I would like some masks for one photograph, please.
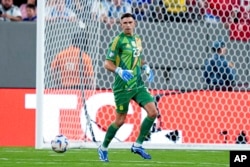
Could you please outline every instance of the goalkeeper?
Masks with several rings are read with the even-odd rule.
[[[133,15],[129,13],[126,13],[121,16],[121,22],[120,22],[123,32],[114,38],[109,48],[104,65],[106,69],[114,73],[115,73],[115,81],[113,85],[113,91],[115,100],[116,108],[116,118],[114,122],[109,126],[103,142],[98,149],[99,158],[102,161],[108,162],[108,147],[111,141],[114,137],[119,128],[123,125],[127,115],[130,100],[133,100],[146,110],[147,114],[146,118],[143,120],[138,138],[131,148],[131,152],[138,154],[145,159],[151,159],[151,156],[146,152],[142,146],[142,144],[152,125],[157,115],[157,110],[153,98],[144,85],[141,75],[142,71],[144,71],[147,73],[149,81],[153,81],[153,73],[149,66],[142,60],[142,46],[140,37],[134,34],[135,24],[135,19]]]

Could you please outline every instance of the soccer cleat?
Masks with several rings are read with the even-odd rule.
[[[108,157],[108,152],[107,151],[103,151],[101,148],[101,145],[98,149],[98,151],[99,159],[104,162],[109,162]]]
[[[141,147],[136,147],[133,145],[132,144],[131,151],[132,152],[136,154],[139,154],[142,158],[147,159],[151,159],[151,156],[145,151],[143,147],[139,146]]]

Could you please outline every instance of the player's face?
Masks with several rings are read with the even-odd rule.
[[[134,30],[135,26],[135,20],[131,17],[126,17],[121,20],[121,25],[123,32],[127,35],[133,35]]]

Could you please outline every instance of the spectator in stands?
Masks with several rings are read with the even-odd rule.
[[[232,62],[228,62],[225,57],[225,55],[227,51],[225,44],[222,40],[214,41],[212,49],[214,53],[213,57],[205,61],[204,77],[206,82],[210,87],[211,89],[222,90],[226,88],[225,90],[227,90],[233,86],[235,85],[235,79],[236,71]]]
[[[239,15],[238,13],[239,21],[240,23],[245,24],[249,26],[250,26],[250,9],[249,9],[246,7],[241,7],[240,10]]]
[[[66,7],[74,11],[75,12],[80,10],[81,8],[81,1],[83,0],[65,0],[65,3]]]
[[[109,3],[106,9],[108,10],[106,12],[104,16],[103,14],[101,20],[108,24],[110,27],[114,24],[116,23],[120,23],[120,18],[122,14],[127,13],[131,13],[132,11],[132,6],[128,2],[121,0],[111,0],[111,3]]]
[[[22,20],[24,21],[36,21],[37,17],[36,12],[36,6],[32,4],[28,4],[27,6],[26,4],[26,9],[27,17]]]
[[[240,6],[238,9],[236,19],[233,20],[233,16],[232,17],[231,21],[230,19],[229,21],[227,25],[228,25],[230,37],[231,40],[237,40],[243,42],[249,42],[250,40],[250,11],[247,11],[247,8],[243,7],[245,6]]]
[[[91,15],[92,19],[103,21],[104,21],[103,19],[108,15],[106,14],[108,9],[108,6],[110,6],[110,1],[106,0],[95,0],[92,5],[91,10]]]
[[[13,4],[13,0],[1,0],[0,9],[0,20],[3,21],[20,21],[22,20],[21,13],[19,7],[18,7]]]
[[[149,10],[148,10],[150,3],[151,5],[152,0],[139,0],[132,2],[132,12],[134,15],[136,19],[136,20],[141,21],[146,21],[148,20],[147,16],[149,15]]]
[[[164,4],[165,5],[168,18],[169,21],[182,22],[186,22],[185,13],[186,15],[187,8],[185,0],[180,0],[176,1],[172,0],[163,0]]]
[[[151,22],[162,22],[166,20],[167,20],[166,9],[164,5],[162,0],[152,0],[151,4],[149,6],[148,20]]]
[[[238,0],[206,0],[207,6],[205,15],[205,19],[208,21],[213,21],[225,23],[227,22],[229,17],[230,17],[230,14],[233,9],[233,7],[239,5]]]
[[[230,28],[231,23],[232,24],[235,24],[239,23],[240,19],[241,12],[240,11],[239,7],[235,7],[237,6],[233,7],[232,11],[230,13],[229,17],[228,17],[226,22],[225,23],[225,27],[226,29]]]
[[[186,2],[187,12],[185,16],[187,17],[188,21],[189,22],[202,20],[203,18],[203,16],[205,12],[206,4],[207,6],[206,0],[186,0]]]
[[[22,15],[22,19],[29,17],[27,15],[27,8],[26,8],[28,4],[31,4],[35,6],[36,8],[37,4],[37,1],[35,0],[27,0],[26,3],[21,4],[20,6],[20,10]]]
[[[85,43],[81,40],[85,38],[83,33],[76,33],[72,40],[72,41],[71,45],[57,54],[51,64],[52,76],[54,82],[55,80],[55,84],[57,88],[72,89],[78,89],[82,88],[82,86],[85,88],[90,88],[94,86],[94,75],[92,61],[90,57],[87,53],[84,52],[84,47]]]
[[[240,10],[238,7],[233,7],[232,12],[231,10],[230,15],[228,19],[228,23],[238,23],[239,21],[239,16],[240,12],[239,14]]]
[[[97,2],[97,0],[94,1],[94,0],[65,0],[66,8],[70,9],[75,13],[78,20],[79,21],[83,22],[84,23],[89,22],[89,21],[91,18],[91,10],[93,3]]]
[[[87,0],[65,0],[65,2],[66,8],[70,9],[76,14],[79,19],[86,20],[84,19],[88,20],[90,18],[89,13],[92,3],[93,4],[92,0],[91,1]],[[85,12],[82,12],[83,11]]]
[[[69,21],[76,21],[76,15],[71,9],[67,8],[64,1],[58,0],[52,0],[46,4],[46,8],[45,15],[47,21],[58,21],[62,22]]]

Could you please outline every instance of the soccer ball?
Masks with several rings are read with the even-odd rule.
[[[51,146],[52,150],[56,152],[57,153],[63,153],[67,151],[69,143],[67,137],[63,135],[57,135],[51,142]]]

